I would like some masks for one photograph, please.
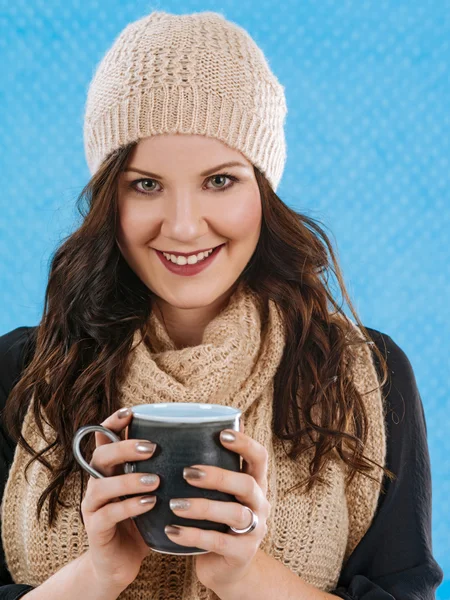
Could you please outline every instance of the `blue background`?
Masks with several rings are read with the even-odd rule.
[[[331,235],[351,298],[364,324],[387,333],[406,352],[414,369],[426,414],[433,480],[433,551],[447,578],[437,591],[438,600],[450,599],[449,507],[450,485],[449,315],[450,269],[450,147],[450,2],[443,0],[370,1],[356,0],[225,1],[220,3],[202,1],[164,2],[69,0],[64,1],[15,0],[1,9],[0,54],[2,74],[0,126],[1,152],[0,289],[0,335],[20,325],[36,325],[41,317],[50,254],[79,223],[74,201],[89,177],[82,144],[83,110],[87,89],[97,63],[126,24],[156,9],[176,13],[215,10],[244,27],[262,48],[274,73],[285,87],[288,109],[286,128],[288,159],[277,194],[288,204],[322,221]]]

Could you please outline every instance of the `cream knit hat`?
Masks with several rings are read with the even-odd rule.
[[[272,72],[262,51],[242,27],[225,19],[220,13],[210,11],[176,16],[160,10],[129,24],[118,36],[97,67],[88,91],[85,111],[84,144],[88,166],[92,176],[110,152],[128,143],[150,136],[165,133],[200,134],[217,138],[240,152],[264,174],[275,191],[281,178],[286,159],[284,124],[287,111],[284,89]]]

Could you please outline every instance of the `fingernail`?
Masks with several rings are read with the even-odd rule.
[[[154,443],[145,441],[140,441],[142,442],[137,442],[135,446],[136,451],[140,453],[149,453],[154,452],[156,446]]]
[[[189,508],[190,508],[191,504],[188,499],[181,498],[177,498],[175,499],[170,499],[169,501],[170,509],[173,510],[185,510]]]
[[[139,503],[142,504],[154,504],[156,501],[156,496],[144,496],[139,499]]]
[[[205,471],[195,467],[187,467],[183,469],[183,478],[199,479],[203,478],[206,474]]]
[[[228,430],[225,430],[220,433],[220,437],[222,441],[228,442],[232,442],[236,440],[236,436],[232,432]]]
[[[181,528],[177,526],[170,525],[166,525],[164,530],[166,534],[171,535],[177,536],[180,535],[181,531]]]
[[[123,418],[128,416],[132,413],[131,408],[127,407],[125,407],[118,410],[117,414],[118,418]]]
[[[158,476],[154,474],[148,474],[140,477],[140,482],[145,485],[153,485],[158,482]]]

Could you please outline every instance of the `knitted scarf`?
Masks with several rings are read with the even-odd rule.
[[[382,471],[378,468],[372,474],[376,481],[357,473],[346,493],[344,484],[345,464],[333,458],[324,472],[325,483],[316,484],[308,494],[298,488],[288,493],[289,488],[308,476],[308,466],[313,450],[305,452],[295,461],[288,458],[281,442],[272,435],[273,380],[283,354],[285,338],[282,316],[273,300],[265,309],[254,293],[241,283],[234,292],[227,306],[207,325],[201,345],[177,349],[155,314],[151,314],[151,350],[142,340],[141,334],[136,330],[126,379],[121,387],[120,406],[127,406],[163,402],[210,402],[241,408],[245,433],[265,446],[269,453],[267,497],[272,507],[267,533],[260,547],[309,583],[325,591],[335,589],[342,566],[367,530],[374,516],[380,490]],[[2,504],[2,538],[7,565],[15,582],[37,586],[88,549],[88,539],[77,510],[80,491],[80,473],[74,473],[65,484],[61,498],[72,508],[58,508],[56,524],[48,530],[48,497],[44,504],[40,525],[35,517],[37,500],[50,481],[48,471],[36,460],[28,470],[28,483],[24,477],[24,468],[30,457],[18,443],[8,478]],[[119,596],[119,600],[217,600],[217,595],[201,584],[195,574],[195,556],[175,556],[151,551],[144,560],[137,578]],[[369,345],[355,345],[354,382],[363,396],[369,422],[369,436],[365,454],[380,464],[385,465],[385,440],[384,409],[376,373]],[[32,400],[23,423],[22,434],[37,451],[45,446],[32,417]],[[54,440],[54,431],[45,423],[47,439]],[[46,459],[54,462],[53,454]]]

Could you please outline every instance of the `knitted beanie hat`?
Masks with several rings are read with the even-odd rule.
[[[84,132],[84,146],[89,169],[92,176],[105,158],[113,151],[124,145],[149,136],[166,133],[198,134],[217,138],[229,146],[239,151],[263,173],[275,192],[281,178],[286,159],[284,124],[287,111],[284,89],[270,69],[264,54],[247,32],[240,26],[227,20],[219,13],[210,11],[181,15],[170,14],[163,11],[156,11],[128,25],[118,36],[97,67],[89,87],[85,109]]]

